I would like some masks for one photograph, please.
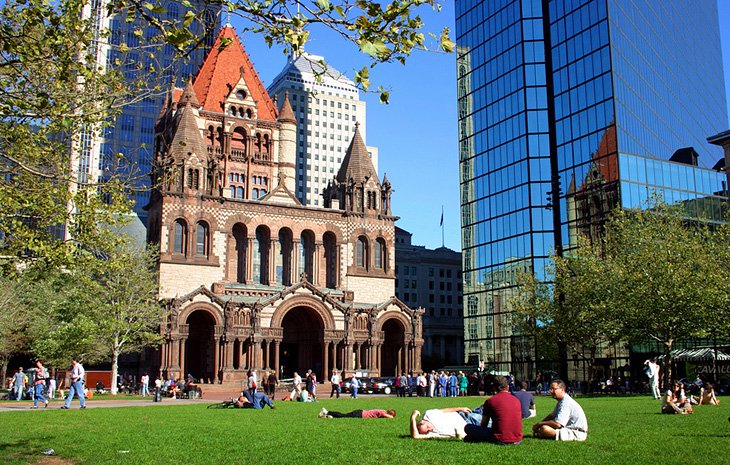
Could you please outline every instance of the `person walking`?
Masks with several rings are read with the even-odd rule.
[[[268,395],[273,401],[275,397],[276,386],[278,385],[278,380],[275,371],[270,371],[266,380],[266,385],[268,388]]]
[[[358,390],[361,384],[359,380],[354,376],[350,380],[351,397],[354,399],[358,398],[357,397]]]
[[[146,372],[145,374],[141,376],[140,380],[141,384],[141,395],[146,398],[149,394],[149,376]]]
[[[36,361],[36,369],[33,383],[34,395],[34,405],[30,408],[37,409],[39,401],[42,401],[44,404],[44,408],[48,408],[48,401],[44,396],[46,386],[45,381],[47,374],[46,370],[42,363],[40,359]]]
[[[48,390],[48,399],[55,399],[55,394],[57,387],[57,382],[54,376],[49,379]]]
[[[332,385],[331,390],[330,399],[336,394],[336,398],[339,399],[341,391],[340,381],[340,377],[339,373],[337,369],[333,369],[332,374],[330,381]]]
[[[22,367],[18,367],[17,371],[13,376],[12,388],[16,396],[16,401],[21,401],[22,397],[25,387],[25,375]]]
[[[656,400],[661,398],[659,385],[659,381],[660,367],[653,359],[649,359],[644,362],[645,367],[646,365],[645,371],[649,379],[651,391],[654,399]]]
[[[302,392],[301,387],[302,379],[298,372],[294,372],[293,383],[293,388],[290,394],[290,400],[295,401],[300,398]]]
[[[85,409],[86,406],[83,388],[83,382],[85,374],[85,369],[75,356],[72,360],[71,375],[71,381],[68,394],[64,406],[60,407],[63,409],[69,409],[72,400],[75,394],[78,396],[81,409]]]

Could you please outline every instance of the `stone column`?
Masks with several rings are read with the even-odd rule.
[[[268,281],[269,285],[276,283],[276,260],[277,240],[270,238],[268,257],[268,261],[269,279]]]
[[[233,369],[234,351],[234,341],[232,340],[226,339],[225,346],[225,354],[226,352],[224,368]]]
[[[265,369],[268,367],[269,359],[269,342],[266,340],[263,341],[262,352],[262,359],[263,361],[261,365],[261,368]]]
[[[329,372],[329,350],[330,342],[325,341],[323,344],[323,367],[322,382],[326,382],[329,378],[328,374]]]
[[[351,343],[347,343],[344,348],[343,359],[343,370],[353,370],[353,367],[349,366],[351,365],[352,353],[353,346]]]
[[[185,352],[186,338],[181,338],[179,342],[179,361],[180,375],[184,377],[185,371],[187,368],[185,365]]]
[[[321,267],[322,241],[315,241],[314,247],[313,262],[313,274],[314,276],[312,280],[313,284],[318,287],[321,287]]]
[[[298,283],[300,279],[299,276],[299,253],[300,241],[293,238],[292,245],[292,265],[291,269],[292,277],[292,283]]]
[[[246,284],[253,284],[253,253],[255,237],[247,237],[246,258],[246,267],[245,278]]]
[[[274,368],[277,376],[277,380],[281,375],[280,371],[279,358],[279,347],[280,341],[274,341],[274,362],[275,366]]]

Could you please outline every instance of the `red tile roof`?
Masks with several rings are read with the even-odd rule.
[[[210,51],[206,57],[194,80],[194,90],[203,109],[213,112],[224,112],[224,102],[240,79],[242,73],[251,96],[257,103],[258,120],[277,121],[277,110],[259,77],[238,36],[233,28],[229,26],[224,26]],[[222,39],[230,39],[230,43],[222,48]]]

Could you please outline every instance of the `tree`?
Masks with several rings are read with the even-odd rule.
[[[164,8],[151,2],[136,0],[116,0],[109,3],[109,11],[126,15],[129,21],[139,18],[158,29],[166,42],[176,46],[184,56],[202,43],[202,37],[192,32],[191,25],[195,22],[205,25],[207,15],[224,7],[228,14],[240,16],[245,22],[244,33],[249,31],[262,35],[269,47],[280,46],[285,54],[297,54],[301,52],[313,33],[321,32],[323,28],[333,31],[346,43],[351,44],[370,59],[370,63],[355,74],[354,81],[365,90],[370,89],[370,69],[379,63],[396,62],[405,64],[407,57],[416,50],[452,52],[456,44],[449,38],[450,30],[446,27],[437,33],[423,33],[425,25],[419,13],[427,8],[437,11],[441,11],[441,5],[435,0],[396,0],[385,4],[369,0],[237,0],[233,1],[217,0],[206,0],[195,2],[184,0],[180,2],[186,10],[181,19],[161,19],[160,14],[165,12]],[[377,91],[382,102],[387,103],[390,94],[381,86]],[[321,62],[324,68],[323,75],[326,71],[326,63]]]
[[[1,275],[0,280],[0,379],[6,379],[8,364],[11,357],[27,350],[29,343],[28,327],[29,323],[29,316],[20,299],[19,283],[12,277]]]
[[[548,340],[554,340],[587,361],[591,369],[591,379],[595,378],[595,361],[600,350],[607,345],[618,341],[620,337],[620,326],[616,324],[610,307],[613,285],[606,269],[607,263],[602,258],[600,248],[590,243],[586,239],[581,239],[578,248],[562,257],[552,256],[552,262],[547,271],[551,282],[539,282],[533,274],[523,273],[517,278],[521,286],[512,302],[515,313],[514,320],[518,331],[529,332]]]
[[[730,287],[730,275],[719,271],[728,267],[718,262],[718,255],[727,257],[726,253],[718,252],[716,233],[704,223],[687,221],[680,205],[668,205],[658,198],[651,200],[645,209],[616,212],[606,225],[605,258],[615,291],[609,298],[609,305],[621,324],[623,334],[632,342],[654,340],[663,346],[665,384],[671,380],[671,349],[677,340],[706,336],[718,323],[711,311],[728,302]]]
[[[112,368],[112,380],[117,378],[119,357],[124,354],[137,352],[148,347],[154,347],[161,339],[159,329],[164,317],[164,311],[157,298],[156,257],[151,248],[140,249],[124,237],[110,250],[100,251],[93,261],[71,273],[60,273],[54,279],[42,281],[37,294],[41,299],[52,303],[41,321],[36,323],[36,333],[44,335],[34,342],[34,352],[58,363],[62,363],[74,354],[91,363],[110,361]],[[116,395],[116,384],[110,389]],[[45,289],[56,293],[54,297]]]

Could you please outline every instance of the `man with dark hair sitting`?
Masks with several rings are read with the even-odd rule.
[[[533,433],[536,438],[551,439],[555,439],[561,441],[585,441],[587,437],[587,419],[583,410],[579,404],[567,394],[565,382],[559,379],[556,379],[550,382],[550,393],[558,402],[553,412],[546,417],[540,422],[533,425]]]
[[[467,442],[489,442],[501,445],[520,445],[523,437],[522,426],[521,404],[519,400],[509,392],[510,386],[510,378],[503,376],[496,380],[495,387],[498,392],[484,403],[481,425],[466,425],[464,429],[466,435],[464,439]]]

